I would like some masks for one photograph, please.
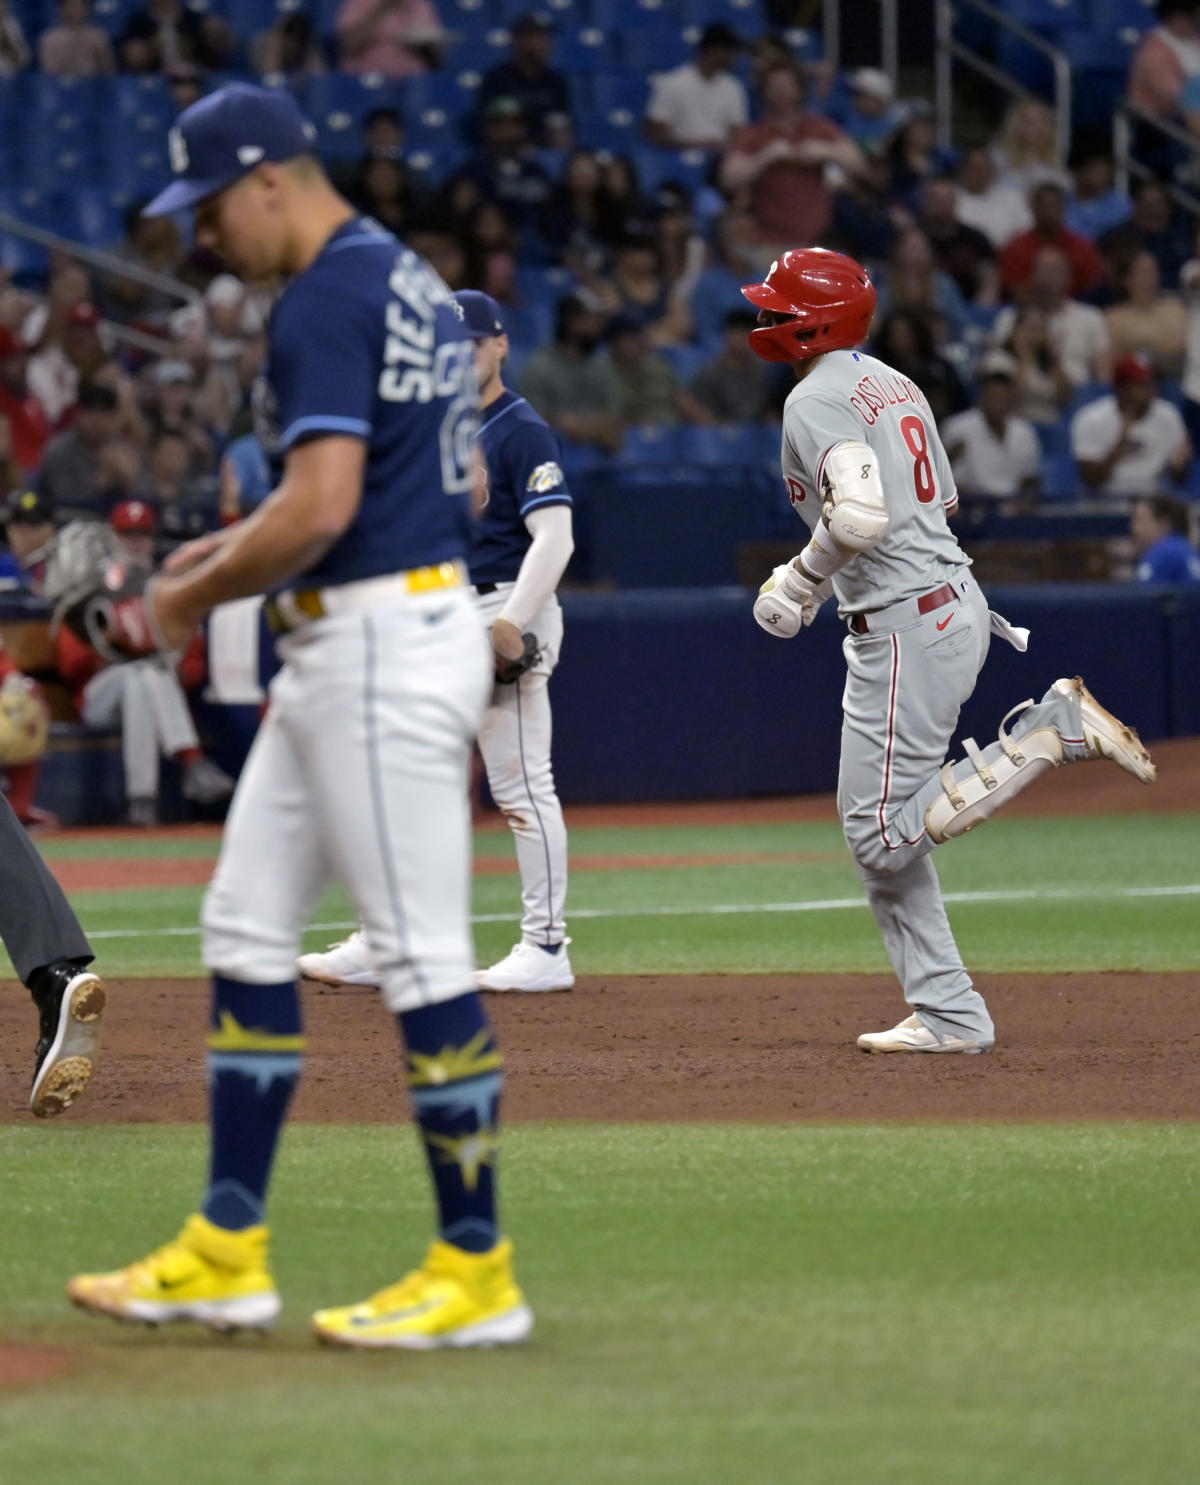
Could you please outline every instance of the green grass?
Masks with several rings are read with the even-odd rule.
[[[171,1233],[194,1202],[204,1169],[200,1130],[20,1127],[0,1130],[6,1213],[0,1322],[9,1337],[82,1347],[77,1373],[40,1390],[0,1395],[0,1477],[59,1485],[366,1480],[574,1485],[804,1482],[808,1485],[1086,1485],[1125,1479],[1180,1485],[1200,1479],[1195,1380],[1200,1366],[1200,1129],[1192,1127],[836,1128],[523,1126],[508,1134],[506,1212],[539,1328],[527,1349],[476,1355],[358,1357],[318,1351],[306,1338],[307,1311],[386,1283],[418,1252],[429,1226],[426,1187],[409,1130],[295,1127],[286,1138],[274,1195],[277,1269],[286,1304],[281,1330],[266,1344],[121,1328],[72,1313],[60,1291],[72,1270],[126,1261]]]
[[[571,837],[575,858],[801,854],[820,859],[573,871],[569,903],[575,969],[585,973],[744,971],[887,971],[882,947],[836,822],[576,830]],[[1058,969],[1192,969],[1200,966],[1200,917],[1196,895],[1129,897],[1130,887],[1168,888],[1200,886],[1200,814],[1053,819],[1001,819],[940,851],[935,856],[960,944],[970,966],[983,971]],[[197,922],[202,888],[152,888],[136,892],[81,892],[74,895],[82,919],[112,976],[202,973]],[[520,892],[515,874],[478,875],[475,888],[477,954],[488,963],[506,952],[515,937]],[[106,851],[160,858],[216,855],[213,837],[132,838],[127,835],[44,843],[51,859],[102,859]],[[505,830],[480,831],[477,844],[480,860],[512,859],[512,842]],[[346,894],[333,891],[317,910],[317,923],[347,924],[353,915]],[[1017,893],[1017,901],[954,902],[956,895]],[[309,930],[304,946],[319,947],[341,933],[328,927]],[[843,905],[811,912],[806,905],[832,901]]]

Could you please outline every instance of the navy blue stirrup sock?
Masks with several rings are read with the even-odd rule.
[[[252,985],[214,975],[212,1022],[208,1042],[211,1124],[211,1162],[209,1184],[202,1213],[217,1226],[238,1230],[263,1222],[266,1193],[278,1139],[301,1068],[304,1043],[296,982],[268,985]]]
[[[439,1211],[440,1238],[470,1253],[486,1252],[498,1242],[495,1183],[498,1152],[498,1109],[503,1080],[503,1061],[478,993],[471,991],[453,1000],[398,1014],[397,1019],[405,1042],[407,1075],[415,1112],[422,1132]]]

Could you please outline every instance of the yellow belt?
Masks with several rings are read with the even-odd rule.
[[[357,606],[353,598],[361,595],[362,607],[374,601],[382,601],[389,595],[399,591],[414,595],[461,587],[466,583],[462,563],[449,561],[348,584],[341,588],[286,590],[265,600],[264,611],[269,626],[275,634],[289,632],[310,621]]]

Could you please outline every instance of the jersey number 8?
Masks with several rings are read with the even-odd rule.
[[[922,503],[931,503],[937,494],[935,478],[930,456],[930,450],[927,429],[922,419],[915,415],[908,415],[902,419],[899,426],[906,445],[914,459],[914,486],[917,500]]]

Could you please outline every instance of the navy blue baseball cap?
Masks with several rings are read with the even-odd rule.
[[[176,179],[149,203],[142,215],[159,216],[190,208],[237,181],[264,161],[282,162],[314,150],[317,132],[289,93],[234,82],[195,102],[181,114],[169,132],[170,159]]]
[[[482,291],[462,290],[453,296],[462,313],[463,323],[471,339],[491,338],[506,333],[501,316],[500,307],[494,299]]]

